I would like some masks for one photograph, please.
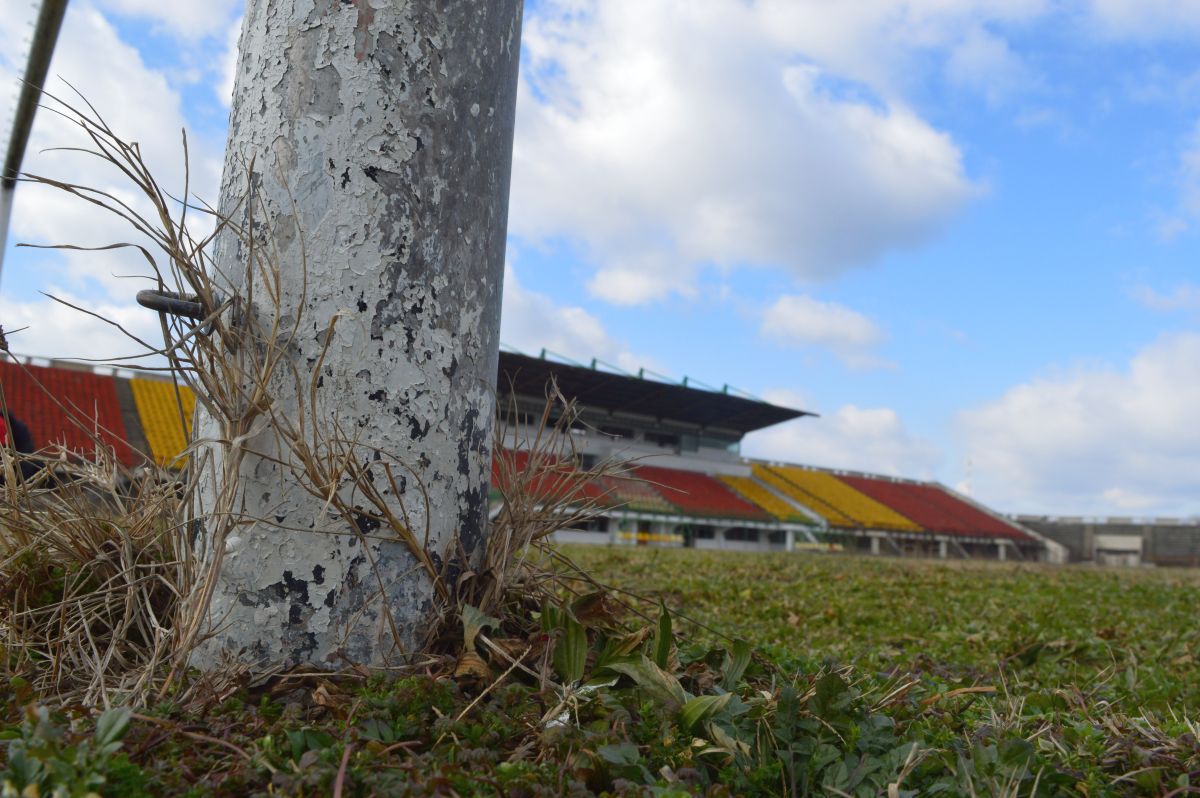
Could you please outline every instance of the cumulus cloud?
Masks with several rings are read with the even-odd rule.
[[[538,353],[544,348],[583,363],[598,358],[630,371],[642,366],[649,366],[653,364],[629,351],[625,344],[610,335],[599,319],[581,307],[558,305],[547,296],[529,290],[521,285],[511,265],[506,264],[501,323],[501,339],[506,344],[529,353]]]
[[[0,300],[0,312],[12,351],[24,356],[71,359],[92,359],[110,361],[143,353],[144,349],[118,329],[80,311],[48,298],[30,302],[20,302],[5,298]],[[67,302],[85,307],[120,325],[149,344],[161,346],[162,337],[157,316],[138,306],[111,302],[100,302],[62,292],[50,292]],[[157,358],[129,361],[125,364],[164,366],[164,360]]]
[[[956,67],[970,65],[973,72],[984,63],[992,77],[1008,82],[1014,76],[1028,76],[1028,67],[1010,51],[1000,35],[988,33],[986,27],[1020,24],[1044,15],[1053,7],[1047,0],[860,0],[852,3],[831,4],[822,0],[760,0],[757,4],[769,35],[837,74],[869,85],[887,96],[902,96],[910,83],[928,77],[931,69],[943,71],[948,79],[954,80]]]
[[[988,31],[981,26],[968,31],[961,40],[951,48],[948,58],[947,69],[948,78],[952,83],[980,92],[991,104],[996,105],[1037,83],[1037,79],[1023,59],[1012,50],[1006,40]]]
[[[957,423],[971,461],[975,494],[994,505],[1021,511],[1076,514],[1123,512],[1149,508],[1158,514],[1187,514],[1200,512],[1200,425],[1196,425],[1196,408],[1200,406],[1200,333],[1166,334],[1143,349],[1123,367],[1092,366],[1034,379],[1014,387],[995,400],[961,414]]]
[[[218,98],[227,109],[231,105],[235,82],[239,50],[240,35],[244,19],[240,16],[229,25],[226,32],[225,49],[218,59],[220,67],[220,80],[215,87]]]
[[[1186,282],[1177,285],[1168,292],[1160,292],[1149,286],[1139,286],[1133,290],[1133,298],[1147,308],[1161,312],[1171,312],[1193,310],[1200,310],[1200,286]]]
[[[864,408],[853,405],[844,405],[831,414],[815,418],[804,418],[748,435],[743,444],[743,453],[748,456],[823,467],[862,471],[914,478],[932,478],[943,456],[937,446],[908,430],[894,410],[886,407]],[[803,397],[787,391],[772,391],[763,397],[776,404],[804,409]]]
[[[868,367],[880,364],[871,351],[884,340],[883,331],[868,317],[840,304],[820,301],[805,295],[783,295],[765,310],[760,328],[760,335],[789,346],[817,346],[831,349],[847,366]]]
[[[734,2],[683,3],[672,0],[607,0],[603,3],[560,0],[530,14],[524,36],[527,58],[520,87],[510,228],[520,237],[536,240],[564,237],[579,242],[598,268],[590,286],[596,296],[631,303],[694,290],[695,269],[708,263],[729,269],[749,264],[781,266],[808,280],[832,277],[895,248],[916,246],[936,231],[978,190],[965,174],[957,145],[902,103],[826,69],[774,29],[784,13],[777,4]]]
[[[1118,39],[1155,39],[1189,37],[1200,31],[1200,0],[1089,0],[1088,9],[1092,20],[1103,34]]]
[[[224,28],[234,8],[240,5],[239,0],[207,0],[200,2],[191,0],[98,0],[104,10],[120,15],[148,20],[180,38],[193,39],[220,33]]]
[[[141,153],[164,188],[176,194],[182,191],[184,175],[181,133],[185,123],[180,95],[169,83],[164,73],[148,67],[137,50],[122,40],[109,20],[92,4],[83,0],[69,6],[49,74],[67,80],[85,96],[119,135],[138,144]],[[9,243],[66,244],[97,246],[136,239],[127,224],[59,190],[24,183],[17,191]],[[143,212],[148,209],[124,176],[94,157],[54,149],[87,145],[80,129],[59,115],[42,109],[36,117],[22,171],[106,190]],[[21,259],[14,258],[6,272],[14,268],[57,269],[64,265],[68,288],[76,293],[99,288],[111,299],[130,302],[139,287],[122,278],[129,274],[146,274],[146,265],[138,254],[127,250],[102,253],[22,253]],[[194,195],[214,199],[220,176],[219,143],[204,141],[190,138],[192,161],[191,186]],[[73,91],[60,80],[51,78],[46,89],[73,104],[80,103]],[[8,35],[8,22],[0,20],[0,32]]]

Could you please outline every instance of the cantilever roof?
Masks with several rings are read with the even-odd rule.
[[[814,413],[779,406],[724,391],[703,390],[698,388],[559,362],[505,351],[500,351],[499,390],[503,396],[510,391],[519,396],[542,397],[551,376],[555,377],[562,394],[586,407],[630,413],[707,428],[717,428],[745,433]]]

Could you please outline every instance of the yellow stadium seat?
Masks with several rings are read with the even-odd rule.
[[[175,383],[167,381],[132,378],[130,385],[139,418],[154,460],[160,465],[174,464],[186,448],[190,439],[195,397],[190,388],[180,385],[177,392]],[[177,465],[184,465],[182,460]]]
[[[829,523],[835,526],[917,532],[924,531],[919,525],[888,507],[853,488],[830,473],[792,466],[755,467],[755,475],[759,476],[760,469],[766,474],[772,474],[780,482],[786,483],[809,497],[810,501],[798,500],[824,516],[827,508],[835,512],[833,516],[826,516]],[[812,499],[820,505],[812,506]]]
[[[719,479],[728,486],[746,499],[769,513],[776,518],[790,522],[811,523],[810,519],[791,506],[751,477],[720,475]]]

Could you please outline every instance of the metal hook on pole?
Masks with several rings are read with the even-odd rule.
[[[198,321],[210,320],[199,332],[205,335],[211,334],[215,324],[214,312],[223,308],[225,301],[218,295],[214,295],[215,308],[208,308],[199,295],[187,294],[164,290],[146,289],[138,292],[136,298],[137,304],[162,314],[171,315]]]
[[[139,291],[135,297],[138,304],[149,309],[162,313],[190,318],[198,321],[207,318],[209,314],[199,296],[189,295],[176,292],[146,289]]]

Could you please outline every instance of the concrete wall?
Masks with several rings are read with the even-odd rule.
[[[1067,547],[1070,562],[1096,562],[1118,565],[1147,564],[1165,566],[1200,566],[1200,520],[1169,519],[1097,518],[1019,516],[1015,519],[1023,525]],[[1140,541],[1140,555],[1137,550],[1136,541]]]
[[[1143,540],[1143,559],[1161,565],[1200,566],[1200,525],[1168,525],[1159,524],[1152,526]]]
[[[1054,520],[1042,517],[1018,516],[1016,520],[1024,526],[1064,546],[1068,553],[1068,562],[1078,562],[1091,561],[1094,556],[1094,537],[1089,525],[1084,524],[1081,519],[1058,519]]]

